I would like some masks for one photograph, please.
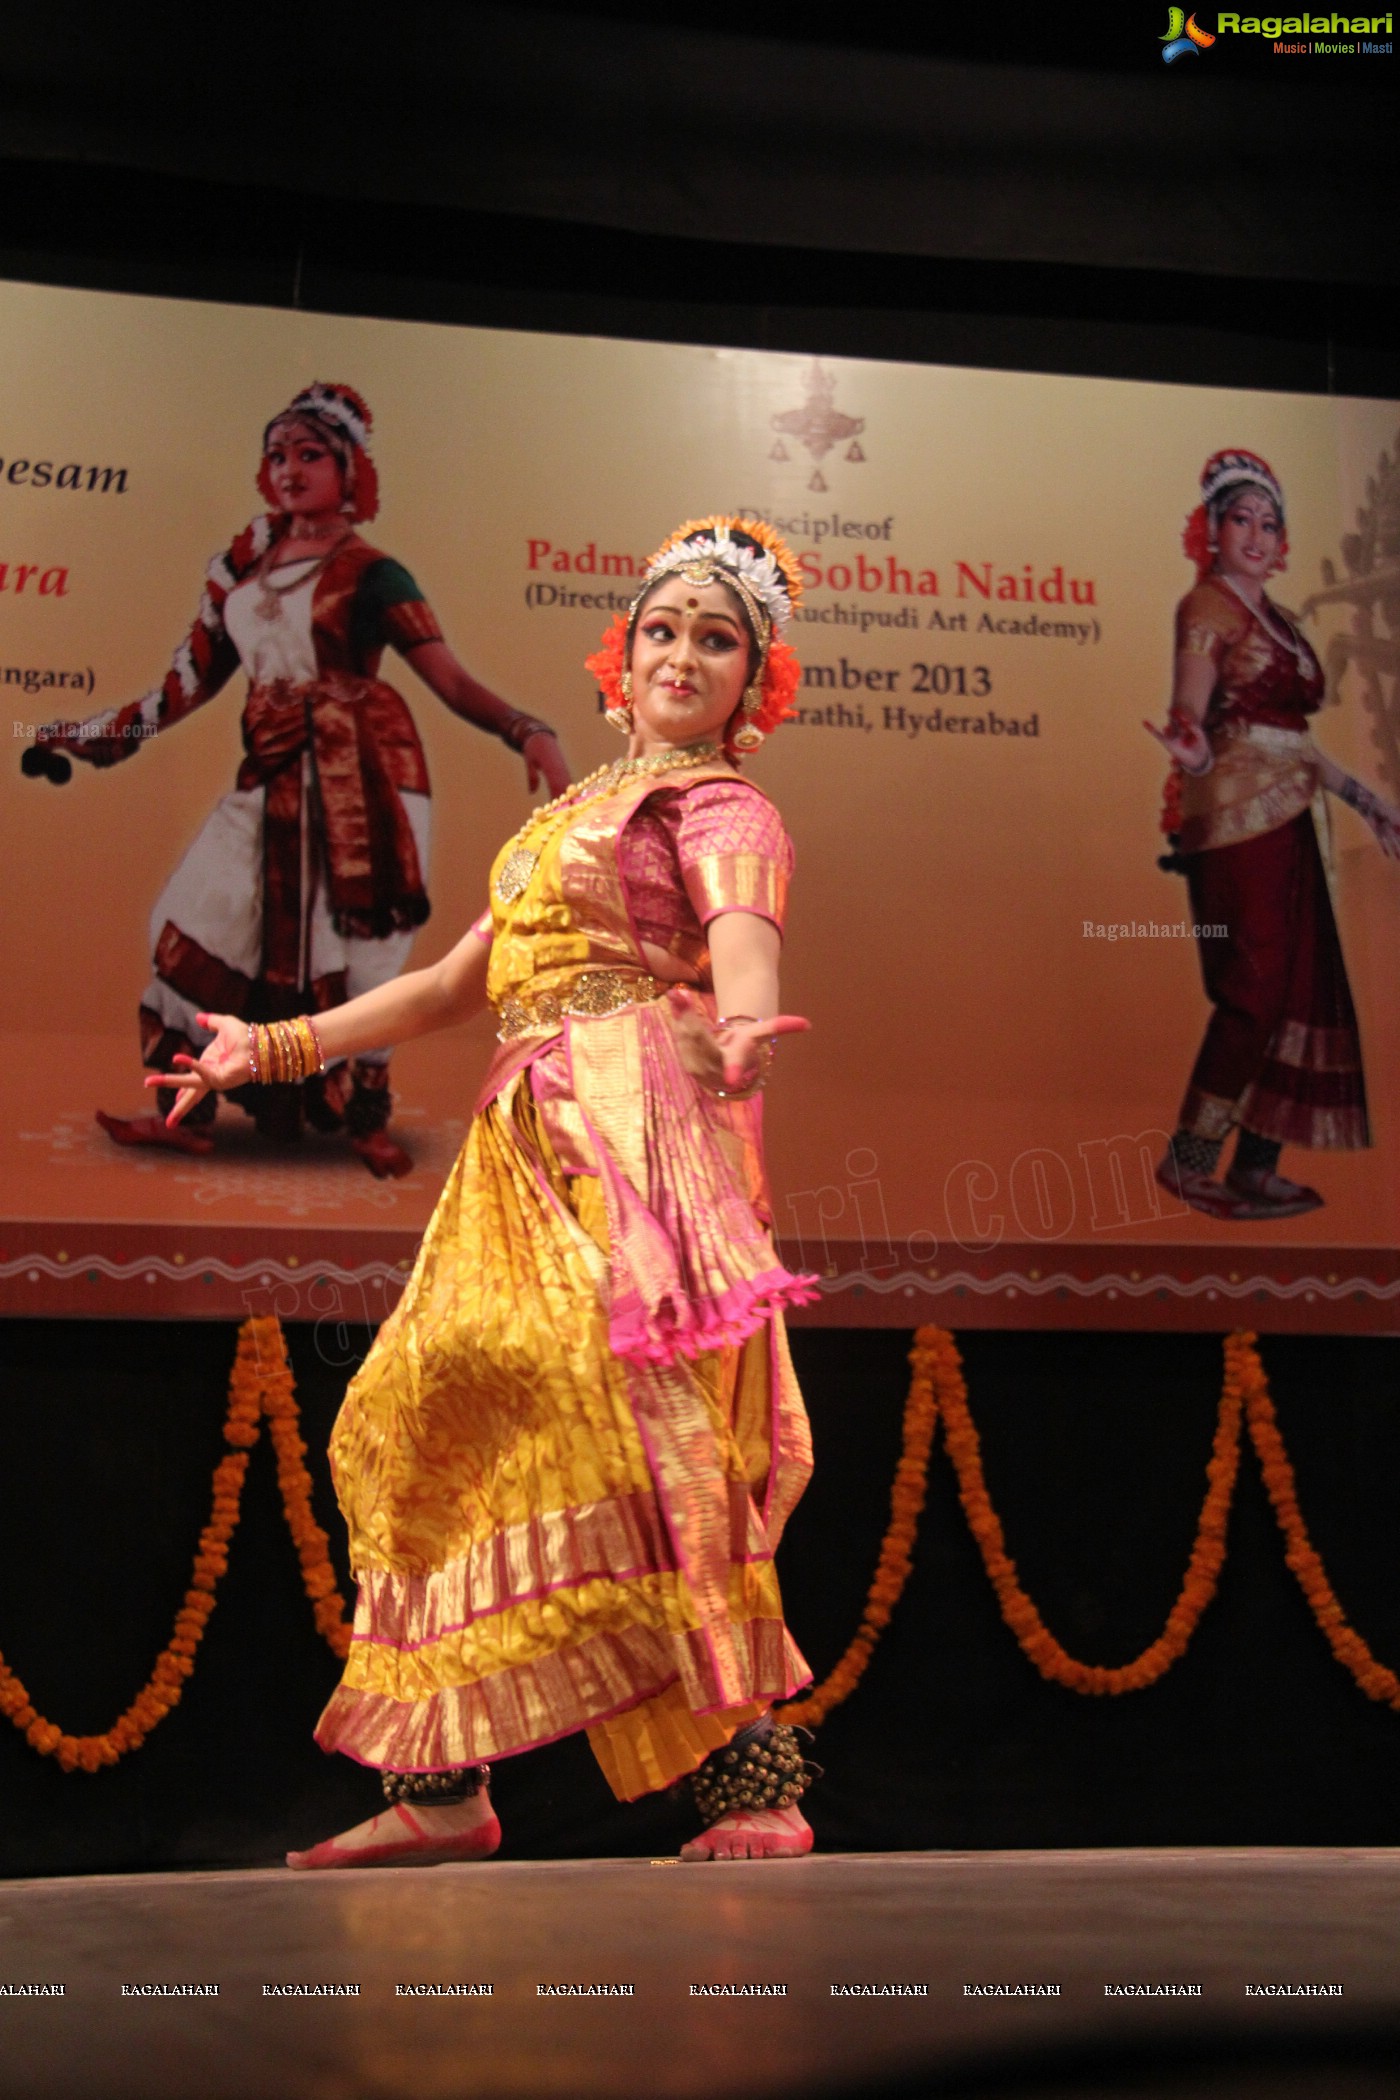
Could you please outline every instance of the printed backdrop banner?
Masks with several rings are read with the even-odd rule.
[[[4,1306],[43,1312],[378,1318],[392,1299],[462,1134],[491,1045],[487,1018],[393,1058],[394,1133],[415,1161],[406,1179],[375,1181],[338,1134],[278,1144],[224,1102],[207,1158],[115,1145],[93,1116],[143,1110],[138,1023],[164,885],[238,775],[244,679],[109,770],[77,765],[67,786],[20,774],[37,725],[122,704],[159,685],[198,608],[207,564],[263,506],[253,487],[265,424],[312,379],[351,385],[370,403],[382,508],[364,535],[411,574],[459,660],[489,688],[556,723],[576,774],[618,751],[583,663],[655,543],[684,517],[741,507],[774,521],[800,555],[809,594],[793,634],[804,664],[800,714],[749,765],[783,810],[798,849],[783,996],[814,1028],[782,1046],[767,1104],[777,1226],[789,1258],[821,1274],[823,1321],[1397,1328],[1400,1323],[1400,874],[1350,809],[1333,804],[1333,896],[1365,1052],[1374,1148],[1284,1154],[1283,1166],[1326,1198],[1310,1216],[1231,1224],[1190,1211],[1153,1181],[1208,1015],[1184,881],[1157,866],[1164,755],[1142,726],[1165,715],[1175,606],[1194,578],[1179,541],[1205,456],[1227,445],[1261,452],[1285,486],[1290,553],[1275,595],[1299,611],[1331,674],[1317,739],[1342,765],[1397,799],[1397,405],[370,321],[6,285],[0,291],[0,666],[13,755],[0,775],[8,881],[2,945],[7,1039],[0,1063]],[[451,713],[391,651],[381,671],[413,711],[432,776],[431,915],[412,953],[440,955],[484,906],[487,866],[527,808],[520,759]]]

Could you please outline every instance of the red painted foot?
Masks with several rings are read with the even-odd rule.
[[[483,1818],[473,1802],[449,1807],[421,1807],[415,1811],[400,1803],[342,1834],[302,1851],[287,1852],[286,1864],[294,1870],[318,1870],[396,1865],[424,1865],[488,1858],[500,1848],[500,1823],[488,1807]],[[463,1821],[462,1809],[470,1809],[475,1820]]]
[[[679,1857],[684,1861],[801,1857],[811,1851],[815,1836],[798,1808],[757,1810],[734,1810],[727,1813],[694,1840],[682,1847]]]
[[[411,1171],[414,1163],[410,1156],[382,1132],[376,1132],[366,1137],[352,1137],[351,1142],[354,1150],[371,1173],[378,1179],[401,1178]]]
[[[123,1119],[97,1110],[95,1120],[116,1143],[123,1146],[164,1148],[195,1156],[206,1156],[215,1150],[214,1138],[180,1124],[170,1128],[159,1115],[149,1114]]]

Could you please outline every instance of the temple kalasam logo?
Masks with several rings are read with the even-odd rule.
[[[1214,32],[1201,28],[1194,13],[1188,16],[1179,5],[1168,8],[1168,27],[1160,38],[1163,60],[1169,64],[1186,55],[1200,55],[1224,36],[1266,40],[1275,55],[1330,56],[1387,56],[1392,54],[1393,13],[1359,17],[1341,13],[1256,16],[1227,11],[1216,14]]]
[[[852,463],[864,463],[866,455],[858,440],[865,427],[865,418],[851,416],[835,407],[836,380],[814,356],[803,377],[804,400],[801,406],[772,415],[771,425],[777,436],[768,456],[776,462],[788,462],[792,456],[785,441],[789,436],[808,452],[814,467],[806,488],[819,494],[829,489],[820,464],[837,446],[844,446],[843,459]]]

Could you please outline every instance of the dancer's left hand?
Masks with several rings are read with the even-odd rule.
[[[522,750],[526,763],[529,790],[533,793],[544,780],[552,796],[563,793],[571,784],[572,777],[559,740],[552,732],[540,729],[527,739]]]
[[[711,1021],[701,1001],[687,988],[679,985],[669,996],[677,1021],[677,1044],[683,1065],[707,1090],[733,1097],[757,1090],[771,1065],[773,1041],[780,1035],[807,1031],[811,1024],[806,1018],[793,1015],[778,1015],[756,1020],[733,1020],[721,1026]]]

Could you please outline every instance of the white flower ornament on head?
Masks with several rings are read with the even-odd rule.
[[[294,399],[286,413],[289,418],[300,412],[313,412],[340,429],[361,449],[368,450],[370,417],[364,404],[346,388],[331,386],[321,382],[314,382]]]
[[[773,630],[781,636],[791,617],[790,585],[772,553],[735,542],[726,528],[696,536],[669,549],[652,563],[646,574],[645,587],[649,588],[663,576],[702,563],[711,563],[733,574],[760,604]]]

